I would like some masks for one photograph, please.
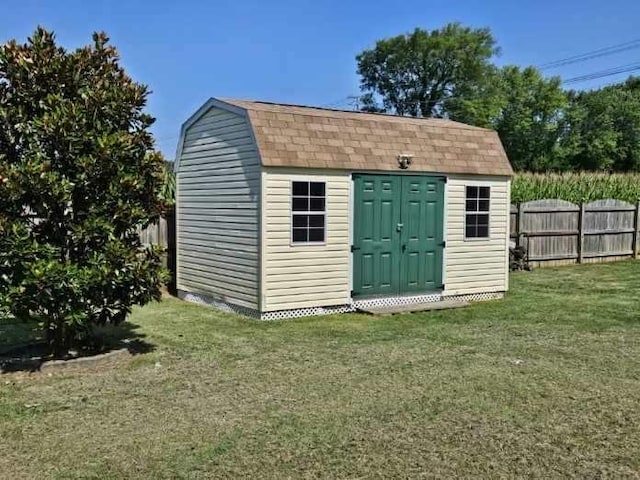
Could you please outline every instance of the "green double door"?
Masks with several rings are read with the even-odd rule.
[[[442,288],[444,183],[444,178],[431,176],[358,174],[353,176],[354,185],[353,290],[353,297],[396,295],[434,291]]]

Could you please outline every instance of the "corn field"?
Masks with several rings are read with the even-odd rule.
[[[577,203],[609,198],[622,200],[631,203],[636,203],[640,198],[640,173],[615,174],[583,172],[585,173],[551,173],[547,174],[517,173],[512,180],[511,202],[515,204],[540,199],[559,199]]]
[[[609,198],[622,200],[631,203],[635,203],[640,200],[640,173],[614,173],[616,174],[583,172],[584,173],[550,173],[546,174],[530,173],[516,173],[513,179],[511,190],[511,202],[515,204],[540,199],[559,199],[569,201],[573,203],[588,202],[596,200]],[[175,204],[175,176],[169,165],[164,172],[164,186],[161,197],[171,204]]]
[[[172,205],[175,204],[176,186],[176,180],[172,164],[167,163],[164,168],[163,175],[163,185],[162,189],[160,193],[160,197],[168,203]]]

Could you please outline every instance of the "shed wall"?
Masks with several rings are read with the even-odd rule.
[[[177,246],[177,288],[182,291],[207,296],[220,301],[259,310],[259,240],[260,162],[252,132],[245,116],[216,108],[212,108],[186,130],[177,175],[177,205],[176,224]]]
[[[508,258],[510,195],[510,179],[505,177],[462,176],[448,176],[445,213],[446,231],[445,270],[445,295],[453,295],[494,292],[503,292],[508,290]],[[490,222],[488,239],[465,239],[464,231],[465,213],[465,188],[468,185],[490,186]]]
[[[262,293],[262,311],[268,311],[349,304],[350,300],[350,214],[351,210],[350,199],[351,180],[348,172],[340,171],[279,168],[264,168],[262,175],[263,182]],[[291,181],[326,181],[326,243],[322,245],[291,245]]]

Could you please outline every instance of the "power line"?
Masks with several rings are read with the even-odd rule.
[[[635,63],[629,64],[598,71],[570,78],[563,81],[563,84],[571,84],[607,77],[624,73],[629,73],[635,71],[640,70],[640,61]]]
[[[326,103],[319,106],[322,108],[337,108],[343,106],[347,106],[353,108],[357,107],[359,103],[359,95],[349,95],[332,102]]]
[[[545,70],[555,68],[566,65],[583,62],[593,59],[611,55],[630,50],[640,48],[640,39],[636,39],[634,40],[598,49],[580,54],[549,62],[539,65],[539,70]]]

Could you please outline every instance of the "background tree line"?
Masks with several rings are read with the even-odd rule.
[[[362,93],[358,101],[360,110],[376,112],[387,112],[402,115],[445,118],[494,129],[498,132],[513,166],[517,171],[640,171],[640,78],[631,77],[626,81],[590,91],[564,90],[560,76],[544,77],[536,67],[498,66],[493,62],[500,51],[489,29],[467,27],[452,22],[439,30],[427,31],[418,28],[411,33],[377,41],[374,47],[360,53],[356,58]]]

